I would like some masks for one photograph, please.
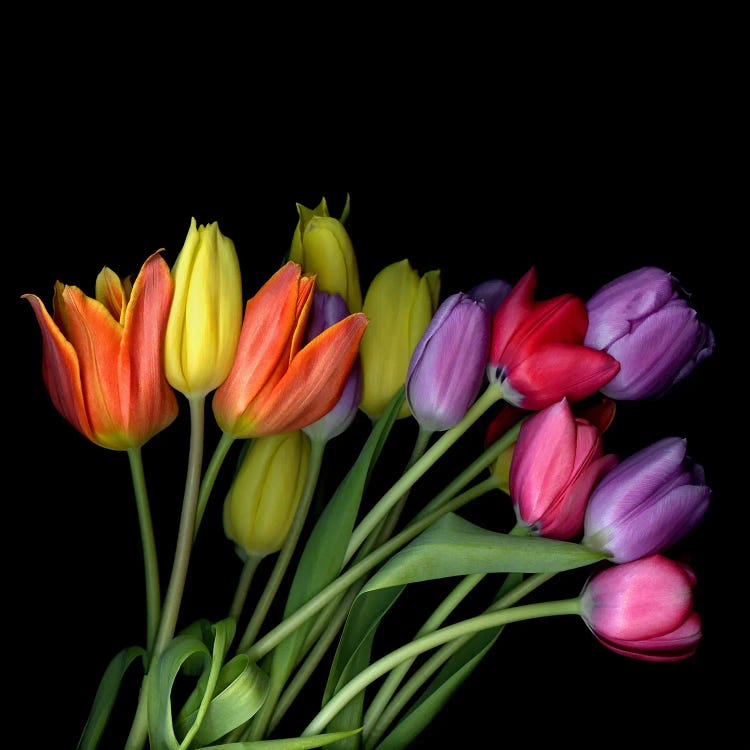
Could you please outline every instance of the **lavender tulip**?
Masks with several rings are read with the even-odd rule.
[[[632,561],[667,549],[693,528],[706,512],[711,493],[705,482],[703,469],[686,455],[687,446],[684,439],[670,437],[659,441],[624,460],[607,474],[592,492],[585,512],[583,544],[612,555],[613,561],[617,563]]]
[[[440,305],[412,354],[406,380],[406,400],[421,428],[431,431],[444,431],[456,425],[463,417],[476,398],[483,381],[489,352],[491,318],[487,305],[463,293],[458,293],[449,297]]]
[[[467,293],[469,297],[477,301],[483,301],[487,306],[491,315],[494,314],[501,303],[512,289],[512,284],[500,279],[492,279],[483,282],[475,286]]]
[[[632,400],[660,396],[688,375],[700,361],[712,354],[715,345],[714,336],[710,327],[698,320],[697,313],[688,303],[686,294],[671,274],[657,267],[643,267],[614,279],[594,294],[586,304],[590,323],[583,343],[589,347],[605,351],[618,360],[621,366],[617,375],[601,388],[601,392],[613,399]]]
[[[339,399],[328,413],[302,430],[311,440],[327,441],[345,431],[356,417],[362,392],[362,379],[361,364],[358,357],[351,370]],[[345,301],[338,293],[328,293],[316,289],[305,333],[305,342],[310,341],[331,326],[350,314]]]

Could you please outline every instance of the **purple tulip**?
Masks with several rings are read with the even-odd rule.
[[[406,400],[421,428],[431,431],[444,431],[456,425],[463,417],[476,398],[484,379],[489,351],[491,317],[486,303],[476,300],[464,293],[457,293],[447,298],[438,308],[412,354],[406,380]]]
[[[497,279],[492,279],[481,283],[472,288],[466,295],[477,301],[483,301],[487,306],[491,315],[493,315],[501,303],[512,289],[512,284],[503,280]]]
[[[356,359],[339,399],[332,409],[319,419],[302,429],[310,439],[322,441],[327,441],[345,431],[356,417],[362,392],[362,376],[360,359]],[[343,298],[338,294],[315,290],[305,334],[305,344],[331,326],[349,315],[349,311]]]
[[[711,492],[705,481],[703,468],[686,456],[687,445],[684,439],[672,437],[663,439],[625,459],[605,476],[592,493],[585,511],[583,544],[610,554],[615,563],[624,563],[665,550],[676,542],[695,526],[707,510]]]
[[[709,326],[699,321],[695,310],[689,306],[686,294],[671,274],[657,267],[643,267],[614,279],[594,294],[587,303],[589,322],[584,342],[586,346],[605,351],[618,360],[621,366],[619,373],[600,390],[611,399],[632,400],[660,396],[688,375],[700,361],[712,354],[715,344],[713,333]]]
[[[694,609],[693,591],[696,584],[695,574],[690,567],[657,554],[625,564],[609,568],[595,575],[586,583],[580,596],[581,616],[600,642],[614,652],[637,659],[651,661],[676,661],[691,657],[702,637],[700,618]]]

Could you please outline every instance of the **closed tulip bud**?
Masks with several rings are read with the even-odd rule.
[[[619,368],[618,362],[610,355],[583,345],[588,323],[584,302],[570,293],[539,302],[535,301],[536,274],[533,268],[525,274],[499,306],[493,318],[492,340],[488,371],[489,381],[499,383],[505,400],[524,409],[538,410],[557,402],[564,397],[573,402],[581,400],[594,393],[613,378]]]
[[[372,280],[365,297],[363,311],[370,322],[362,338],[360,352],[363,374],[363,390],[360,408],[373,420],[377,419],[405,382],[412,354],[437,309],[440,287],[440,270],[429,271],[422,276],[405,259],[384,267]],[[410,411],[406,401],[397,416],[401,418],[409,416]]]
[[[574,416],[565,398],[527,419],[521,427],[510,466],[509,487],[518,522],[539,535],[562,540],[571,539],[581,531],[588,496],[596,483],[617,461],[611,453],[604,456],[600,432],[593,424]]]
[[[329,412],[302,430],[312,439],[325,442],[343,433],[357,416],[362,386],[361,366],[358,357],[350,372],[339,399]],[[328,328],[346,317],[349,313],[342,296],[315,290],[311,311],[305,335],[305,341],[309,342]]]
[[[164,334],[173,293],[173,286],[168,266],[159,253],[154,253],[145,261],[131,288],[130,279],[121,280],[111,269],[105,267],[96,279],[96,298],[87,297],[78,287],[56,283],[54,295],[54,317],[50,315],[40,298],[32,294],[23,295],[31,304],[42,334],[43,378],[54,405],[64,418],[83,435],[96,444],[114,450],[127,450],[141,446],[175,419],[178,412],[177,400],[164,375],[163,358]]]
[[[227,537],[232,540],[245,555],[261,557],[278,551],[283,546],[302,495],[306,481],[310,449],[309,439],[300,431],[254,438],[242,459],[224,503],[224,529]]]
[[[174,388],[189,397],[201,397],[216,389],[226,378],[231,368],[237,348],[242,320],[242,289],[239,263],[233,241],[222,235],[216,222],[198,226],[193,218],[184,244],[172,268],[175,292],[167,326],[165,349],[165,362],[167,379]]]
[[[607,352],[620,363],[620,371],[600,389],[612,399],[631,400],[660,396],[688,375],[698,363],[712,354],[715,344],[713,331],[698,319],[696,311],[689,305],[685,294],[671,274],[657,267],[644,267],[618,277],[603,287],[590,298],[587,304],[589,325],[584,342],[587,346]]]
[[[611,555],[614,562],[623,563],[663,551],[674,544],[698,523],[708,508],[711,492],[705,481],[703,469],[686,455],[687,444],[684,439],[673,437],[661,440],[625,459],[603,478],[590,497],[585,515],[583,544]]]
[[[654,555],[600,571],[586,582],[580,597],[581,616],[598,640],[612,651],[632,658],[649,661],[678,661],[689,657],[694,653],[702,636],[700,619],[693,607],[693,595],[696,579],[692,568],[659,555]]]
[[[306,274],[316,276],[316,289],[330,293],[338,293],[344,300],[350,313],[359,312],[362,308],[362,297],[359,276],[358,266],[351,239],[342,222],[330,215],[324,198],[315,209],[309,209],[297,203],[299,220],[293,236],[289,259],[300,264]]]
[[[406,381],[406,401],[421,428],[428,431],[444,431],[456,425],[464,416],[475,399],[484,380],[490,341],[490,314],[485,303],[476,301],[466,294],[458,293],[447,298],[438,308],[412,354]]]

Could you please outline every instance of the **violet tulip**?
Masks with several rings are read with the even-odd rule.
[[[591,490],[603,474],[614,466],[617,458],[611,454],[604,455],[600,431],[591,423],[574,415],[566,398],[527,419],[521,427],[510,464],[509,491],[519,524],[529,527],[534,534],[561,540],[569,540],[581,531],[586,504]]]
[[[497,309],[502,302],[508,295],[512,288],[512,284],[500,279],[492,279],[480,283],[474,287],[467,293],[469,297],[476,300],[485,302],[492,316]]]
[[[536,273],[533,267],[519,281],[500,305],[493,317],[491,349],[488,370],[489,381],[499,383],[505,400],[524,409],[539,410],[565,397],[572,402],[581,400],[594,393],[611,380],[620,368],[617,360],[605,352],[583,345],[589,321],[584,302],[570,293],[539,302],[535,301]]]
[[[462,419],[477,396],[484,379],[490,342],[490,314],[486,304],[463,293],[457,293],[449,297],[439,306],[412,354],[406,380],[406,400],[421,428],[430,431],[444,431],[454,426]]]
[[[671,437],[661,440],[627,458],[604,477],[592,494],[585,512],[583,544],[610,554],[614,562],[623,563],[663,551],[675,543],[697,524],[708,508],[711,492],[705,481],[703,468],[687,456],[687,443],[683,438]]]
[[[688,566],[659,555],[653,555],[600,571],[588,580],[580,595],[581,616],[600,642],[614,652],[637,659],[651,661],[675,661],[687,658],[694,653],[702,636],[700,619],[693,607],[693,592],[696,582],[693,570]]]
[[[303,428],[303,432],[312,440],[327,441],[344,432],[354,420],[357,414],[362,391],[362,377],[361,364],[358,356],[351,369],[339,399],[329,412],[311,424]],[[305,343],[308,343],[328,328],[346,317],[350,314],[346,303],[340,294],[321,291],[315,289],[310,315],[305,333]]]
[[[712,329],[698,319],[697,313],[688,303],[687,296],[670,273],[656,267],[643,267],[614,279],[594,294],[588,302],[589,327],[584,341],[585,345],[607,352],[620,362],[620,372],[600,389],[604,394],[618,400],[632,400],[660,396],[688,375],[700,361],[712,354],[715,344]]]

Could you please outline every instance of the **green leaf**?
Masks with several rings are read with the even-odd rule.
[[[288,617],[317,594],[339,575],[341,569],[368,478],[394,423],[404,399],[404,389],[401,388],[377,422],[355,462],[324,509],[310,534],[291,585],[283,617]],[[274,649],[271,671],[271,679],[274,684],[283,684],[294,668],[306,636],[312,626],[312,620],[308,620]]]
[[[475,573],[523,572],[528,573],[565,571],[591,564],[605,558],[605,554],[588,549],[579,544],[532,536],[524,537],[488,531],[452,513],[447,513],[386,562],[365,585],[360,595],[381,588],[454,576],[462,576]]]
[[[90,713],[77,746],[77,750],[95,750],[107,724],[124,676],[131,664],[140,656],[144,662],[148,655],[142,647],[129,647],[119,652],[109,664],[101,680],[94,699]]]
[[[213,745],[197,750],[310,750],[328,745],[346,738],[361,731],[361,727],[351,731],[327,733],[305,737],[301,737],[266,740],[259,740]]]

